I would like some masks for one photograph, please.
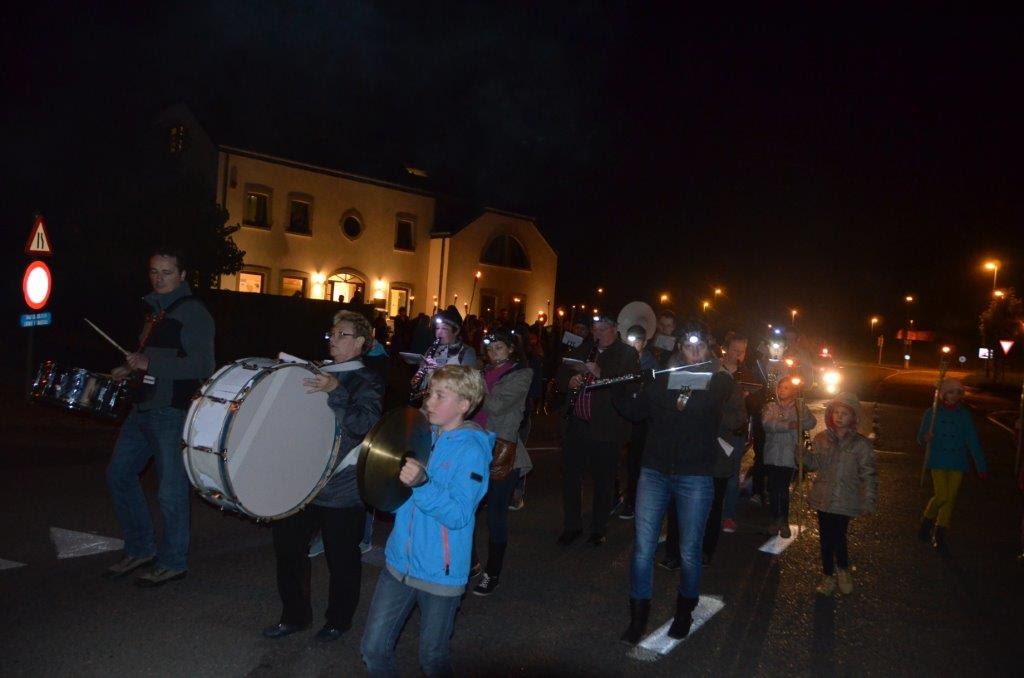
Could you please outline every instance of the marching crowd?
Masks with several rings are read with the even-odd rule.
[[[861,406],[853,393],[840,393],[826,405],[823,431],[806,440],[817,422],[800,397],[802,385],[810,383],[810,357],[795,331],[786,332],[785,353],[774,355],[762,341],[753,346],[739,330],[725,331],[719,344],[704,324],[661,310],[653,327],[619,327],[615,317],[601,314],[553,329],[504,313],[485,324],[451,306],[427,318],[396,317],[390,349],[423,354],[412,393],[432,426],[432,451],[426,464],[408,456],[397,479],[411,489],[411,497],[397,509],[362,639],[362,657],[371,675],[397,675],[394,647],[412,609],[420,608],[419,651],[421,668],[427,675],[451,675],[450,643],[462,594],[491,595],[498,589],[509,544],[509,511],[524,506],[525,479],[532,466],[525,444],[534,412],[555,411],[562,425],[562,527],[556,544],[565,548],[583,538],[595,548],[604,544],[611,516],[635,522],[629,582],[629,622],[620,640],[636,645],[646,633],[657,548],[664,532],[666,547],[658,566],[679,572],[675,616],[667,635],[679,639],[688,635],[699,595],[702,568],[713,561],[720,533],[735,532],[742,459],[751,449],[750,498],[764,508],[768,533],[790,539],[790,491],[803,469],[814,474],[804,498],[818,520],[822,575],[817,594],[852,593],[847,534],[851,519],[876,511],[878,488],[872,443],[858,432]],[[148,401],[136,405],[123,427],[107,476],[125,535],[125,557],[104,573],[112,580],[153,565],[137,582],[150,588],[183,578],[187,574],[188,497],[174,433],[183,415],[179,392],[212,373],[213,319],[189,293],[180,252],[156,251],[150,260],[151,306],[158,315],[153,341],[128,356],[120,373],[141,372],[156,376]],[[312,622],[308,546],[319,529],[331,578],[326,620],[316,639],[334,641],[350,629],[359,598],[366,511],[357,487],[355,466],[340,467],[310,504],[272,526],[282,617],[262,634],[277,639],[308,628]],[[327,338],[332,360],[352,368],[306,379],[308,392],[325,391],[347,449],[356,447],[383,414],[386,328],[350,311],[339,311]],[[983,478],[988,469],[958,381],[942,381],[937,407],[925,412],[917,442],[928,449],[934,494],[923,513],[919,535],[944,555],[956,495],[971,458]],[[149,457],[157,458],[165,538],[157,544],[138,478]],[[593,483],[589,522],[584,530],[582,488],[585,472]],[[479,555],[473,546],[479,511],[488,549]]]

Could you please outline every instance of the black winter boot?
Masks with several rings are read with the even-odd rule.
[[[650,610],[651,601],[648,599],[630,599],[630,625],[620,638],[622,642],[632,645],[638,644],[645,632]]]
[[[934,537],[932,545],[941,556],[948,557],[951,555],[945,539],[946,528],[937,525],[934,532]]]
[[[933,528],[935,523],[934,519],[923,517],[921,523],[918,534],[918,537],[922,542],[927,543],[931,541]]]
[[[692,623],[692,613],[699,599],[695,598],[687,598],[677,593],[677,607],[675,617],[667,635],[671,638],[676,639],[682,639],[688,636]]]

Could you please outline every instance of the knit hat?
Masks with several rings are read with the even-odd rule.
[[[939,393],[940,397],[944,397],[949,392],[958,390],[962,392],[964,390],[964,386],[958,379],[948,378],[942,381],[939,388]]]
[[[835,396],[831,402],[827,405],[825,416],[826,426],[830,429],[834,429],[833,414],[836,406],[843,405],[851,409],[854,417],[852,428],[856,429],[856,427],[861,417],[860,404],[856,395],[849,392],[844,392]]]
[[[450,305],[445,309],[434,316],[434,320],[435,324],[442,323],[446,324],[458,331],[462,325],[462,316],[454,305]]]

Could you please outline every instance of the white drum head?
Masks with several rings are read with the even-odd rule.
[[[238,503],[250,514],[259,518],[274,518],[290,512],[304,504],[321,482],[335,454],[335,417],[327,402],[327,394],[320,392],[308,394],[301,381],[313,375],[304,365],[283,364],[267,373],[245,397],[231,421],[225,447],[227,474]]]

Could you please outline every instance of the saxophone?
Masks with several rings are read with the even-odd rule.
[[[416,372],[410,380],[410,385],[411,389],[409,399],[409,404],[413,406],[420,406],[425,393],[424,383],[430,371],[426,360],[434,358],[438,351],[440,346],[440,339],[436,338],[432,344],[423,354],[423,360]]]

